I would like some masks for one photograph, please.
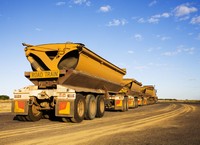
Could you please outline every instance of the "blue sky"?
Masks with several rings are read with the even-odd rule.
[[[30,64],[26,59],[24,53],[24,47],[20,44],[23,42],[35,45],[47,43],[63,43],[69,41],[83,43],[90,49],[119,67],[127,69],[127,78],[134,78],[146,85],[155,85],[158,92],[158,98],[195,99],[200,99],[200,4],[199,0],[141,0],[137,1],[131,0],[42,0],[0,0],[0,42],[1,46],[0,61],[1,70],[0,81],[0,94],[5,94],[11,96],[14,90],[32,84],[24,76],[24,71],[31,71]]]

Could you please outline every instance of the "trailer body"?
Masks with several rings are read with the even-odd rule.
[[[128,107],[128,100],[124,93],[119,91],[123,88],[123,77],[126,73],[126,70],[118,67],[91,51],[82,44],[78,43],[63,43],[61,44],[44,44],[35,46],[27,44],[23,44],[25,46],[25,54],[31,65],[32,71],[30,72],[25,72],[25,77],[29,79],[34,85],[30,86],[14,91],[14,98],[12,110],[20,119],[25,120],[36,121],[45,115],[61,117],[65,121],[80,122],[84,119],[93,119],[96,117],[103,117],[105,109],[110,109],[126,111]]]
[[[124,85],[123,89],[121,91],[126,93],[126,94],[128,97],[128,102],[129,108],[137,108],[138,106],[138,97],[139,99],[142,95],[141,90],[142,83],[137,81],[136,79],[130,78],[125,78],[124,80],[123,78]]]
[[[143,91],[145,95],[144,95],[146,99],[146,104],[153,104],[157,103],[158,99],[157,94],[156,96],[157,90],[156,91],[155,86],[151,85],[146,85],[142,87],[142,91]]]
[[[57,117],[62,119],[62,121],[80,122],[84,119],[92,120],[96,117],[103,117],[106,110],[113,110],[128,111],[129,108],[135,108],[139,106],[156,103],[157,101],[156,91],[154,86],[142,86],[142,83],[134,79],[125,79],[123,78],[126,73],[126,70],[118,67],[95,53],[83,45],[85,44],[68,42],[69,43],[58,43],[50,44],[32,45],[23,43],[26,57],[30,63],[32,70],[23,75],[34,84],[14,91],[14,98],[12,104],[12,112],[16,115],[19,120],[36,121],[40,120],[42,117],[47,118],[53,118]]]

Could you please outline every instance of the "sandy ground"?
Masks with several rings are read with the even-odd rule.
[[[6,101],[2,101],[1,99],[0,104],[0,113],[5,112],[11,112],[11,101],[10,100]]]
[[[10,113],[0,113],[0,145],[9,144],[29,145],[33,144],[42,145],[53,145],[57,144],[62,145],[99,145],[156,145],[175,145],[179,144],[184,145],[188,144],[193,145],[198,145],[200,142],[199,133],[200,135],[200,125],[198,121],[200,120],[200,104],[171,103],[161,103],[153,105],[145,106],[130,110],[126,112],[107,112],[103,118],[97,118],[93,120],[85,120],[81,123],[77,124],[71,123],[63,123],[58,120],[54,121],[43,119],[37,122],[21,122],[17,120],[13,120],[14,116]]]

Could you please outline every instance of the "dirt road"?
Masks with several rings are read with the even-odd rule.
[[[97,118],[93,120],[84,120],[81,124],[65,123],[58,121],[52,121],[45,119],[43,119],[37,122],[22,122],[12,119],[15,117],[10,113],[0,113],[0,144],[2,145],[6,144],[27,145],[33,144],[42,145],[53,145],[57,144],[62,145],[99,145],[139,145],[137,144],[146,145],[153,145],[158,144],[167,145],[188,144],[195,145],[200,144],[200,140],[199,136],[200,132],[200,104],[167,103],[160,103],[158,104],[140,107],[136,109],[132,109],[127,112],[106,112],[104,118]]]

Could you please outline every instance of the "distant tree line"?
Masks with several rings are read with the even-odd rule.
[[[177,99],[170,99],[166,98],[166,99],[159,98],[159,100],[166,100],[173,101],[177,101]]]
[[[9,96],[5,95],[0,95],[0,100],[9,100],[11,98]]]

